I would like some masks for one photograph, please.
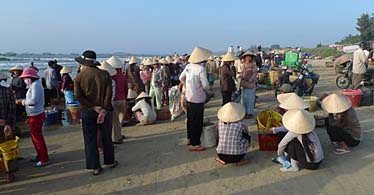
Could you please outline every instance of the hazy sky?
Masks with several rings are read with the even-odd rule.
[[[99,52],[109,53],[118,51],[137,53],[162,54],[175,52],[190,52],[195,45],[209,48],[215,51],[224,51],[230,45],[241,44],[244,48],[259,44],[266,46],[275,43],[285,46],[296,46],[313,47],[320,42],[324,44],[333,43],[341,39],[349,33],[357,33],[355,27],[356,19],[363,13],[374,13],[374,5],[372,0],[315,0],[311,1],[293,0],[258,0],[254,1],[244,0],[188,0],[183,1],[173,0],[100,0],[2,0],[0,6],[0,53],[8,51],[23,52],[57,52],[68,53],[75,52],[80,53],[86,49],[93,49]]]

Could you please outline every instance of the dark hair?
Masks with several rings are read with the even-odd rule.
[[[303,134],[302,137],[302,141],[304,150],[308,156],[311,161],[314,162],[314,156],[311,150],[311,147],[313,147],[313,143],[310,140],[308,136],[308,134]]]
[[[48,66],[51,66],[55,64],[55,61],[48,61]]]

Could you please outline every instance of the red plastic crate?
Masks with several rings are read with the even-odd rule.
[[[267,135],[261,134],[259,132],[258,136],[259,150],[262,151],[277,151],[279,142],[280,142],[279,137],[276,135],[271,134]]]

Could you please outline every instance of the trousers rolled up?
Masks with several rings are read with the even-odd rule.
[[[241,96],[241,102],[246,112],[246,114],[254,114],[255,99],[256,93],[256,89],[254,88],[255,89],[242,88],[241,91],[242,91]]]
[[[305,169],[312,170],[318,169],[322,161],[314,163],[315,162],[307,162],[305,151],[303,146],[297,138],[296,138],[289,142],[288,144],[285,151],[288,153],[288,157],[293,159],[299,162],[299,165],[301,165],[301,167]]]
[[[31,138],[36,151],[39,158],[42,163],[48,162],[49,160],[48,152],[45,140],[43,134],[43,129],[42,131],[44,120],[45,122],[46,116],[44,112],[40,114],[35,116],[29,116],[28,122],[30,129]]]
[[[196,103],[188,102],[187,100],[187,136],[190,141],[190,144],[193,146],[200,145],[200,139],[203,128],[204,107],[204,103]]]
[[[153,104],[155,99],[156,101],[156,106],[157,110],[161,110],[162,104],[161,100],[162,96],[162,87],[151,86],[150,89],[150,94],[149,94],[152,98],[152,102]]]
[[[122,127],[122,123],[124,119],[125,114],[127,110],[127,104],[126,100],[117,100],[113,102],[113,126],[112,130],[113,136],[113,141],[116,142],[120,142],[122,139],[122,131],[121,133]]]
[[[98,148],[98,128],[100,125],[101,133],[101,140],[103,145],[104,165],[110,165],[114,163],[114,147],[112,141],[112,130],[111,119],[110,115],[113,113],[109,112],[105,115],[104,124],[97,124],[98,114],[94,111],[90,109],[82,109],[81,111],[82,125],[84,141],[85,146],[86,166],[87,169],[97,169],[101,168],[100,159]]]

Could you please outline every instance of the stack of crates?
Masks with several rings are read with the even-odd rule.
[[[300,62],[299,61],[299,54],[296,52],[287,52],[285,56],[285,60],[280,63],[283,65],[285,65],[289,67],[295,69],[293,68],[297,68],[300,67],[302,63]]]

